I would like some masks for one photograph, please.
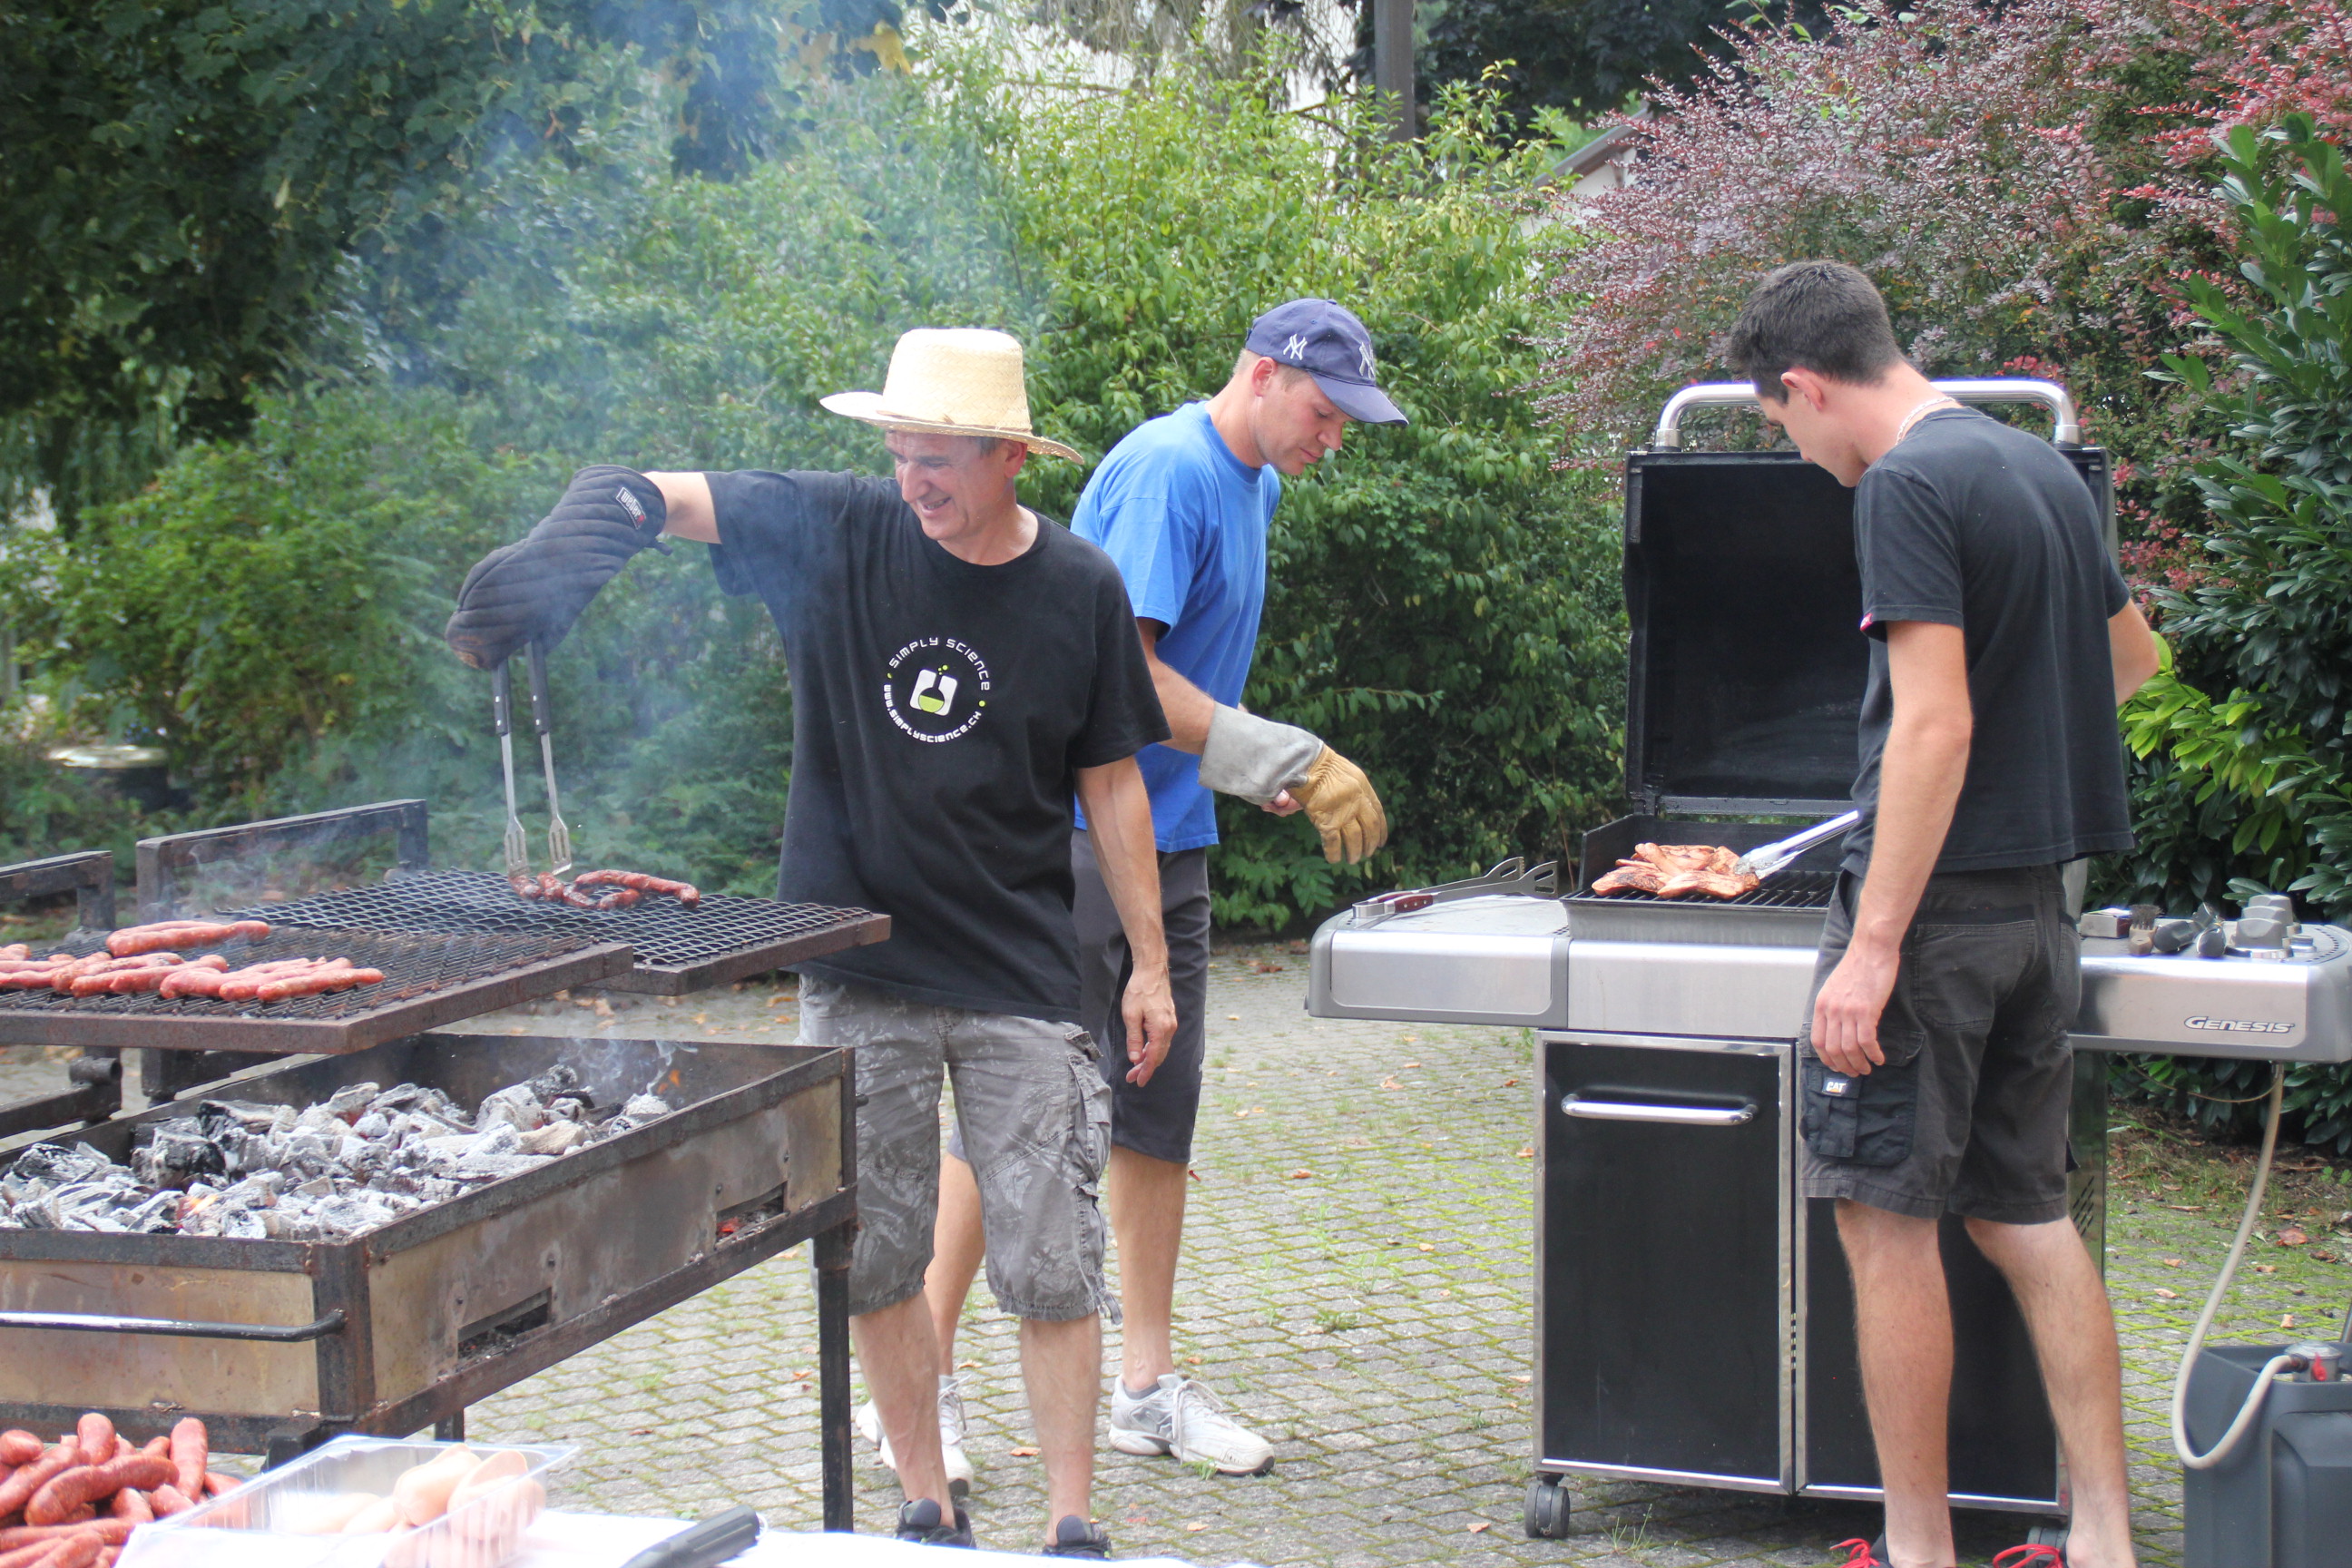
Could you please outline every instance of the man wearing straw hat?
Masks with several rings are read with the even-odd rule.
[[[1330,860],[1355,862],[1382,846],[1388,825],[1379,795],[1360,768],[1309,731],[1250,714],[1238,706],[1253,658],[1265,588],[1267,532],[1286,477],[1295,479],[1339,446],[1349,421],[1402,425],[1406,416],[1376,384],[1373,343],[1360,319],[1333,300],[1303,297],[1272,308],[1254,321],[1226,384],[1211,397],[1147,422],[1121,439],[1090,478],[1073,515],[1072,530],[1108,550],[1125,577],[1172,736],[1139,757],[1151,803],[1178,1028],[1165,1064],[1147,1083],[1114,1077],[1107,1203],[1118,1250],[1123,1331],[1108,1437],[1114,1448],[1245,1475],[1271,1466],[1272,1445],[1231,1415],[1206,1384],[1180,1372],[1174,1354],[1173,1306],[1202,1071],[1211,922],[1208,849],[1219,841],[1213,792],[1232,795],[1281,816],[1305,810]],[[952,1342],[982,1249],[982,1213],[964,1150],[950,1141],[927,1294],[940,1343],[940,1426],[951,1484],[971,1479]],[[1072,837],[1084,1023],[1115,1047],[1119,1039],[1116,998],[1129,948],[1101,875],[1090,822]]]
[[[860,1228],[849,1274],[853,1336],[902,1479],[901,1538],[968,1546],[973,1538],[942,1468],[933,1395],[938,1347],[922,1294],[937,1200],[940,1079],[954,1079],[958,1127],[978,1173],[991,1289],[1021,1327],[1024,1370],[1048,1487],[1047,1553],[1102,1558],[1109,1540],[1088,1518],[1094,1426],[1099,1401],[1104,1228],[1096,1198],[1109,1144],[1109,1092],[1080,1016],[1069,847],[1073,795],[1087,809],[1102,869],[1136,961],[1121,1001],[1129,1079],[1148,1081],[1175,1032],[1150,808],[1136,753],[1169,735],[1118,569],[1100,550],[1020,506],[1014,482],[1030,452],[1078,456],[1031,430],[1017,342],[999,331],[919,330],[899,339],[883,392],[836,394],[824,407],[885,427],[896,481],[843,473],[641,473],[612,467],[583,469],[548,519],[469,574],[447,637],[467,661],[491,666],[528,639],[554,640],[628,557],[664,532],[710,544],[722,587],[764,600],[784,640],[794,693],[793,771],[778,886],[784,900],[871,907],[892,916],[891,940],[800,965],[803,1042],[856,1047]]]

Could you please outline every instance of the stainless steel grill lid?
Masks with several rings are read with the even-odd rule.
[[[1629,626],[1627,787],[1637,813],[1693,813],[1731,817],[1832,816],[1847,809],[1856,764],[1856,729],[1868,664],[1853,542],[1853,491],[1793,452],[1633,451],[1627,456],[1623,575]],[[2060,448],[2105,505],[2108,467],[2102,450]]]

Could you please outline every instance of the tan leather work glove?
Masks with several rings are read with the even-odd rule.
[[[1362,771],[1308,731],[1260,718],[1233,707],[1219,705],[1213,713],[1199,774],[1203,786],[1265,805],[1286,790],[1318,830],[1328,861],[1354,863],[1383,846],[1388,833],[1385,811],[1374,789]]]
[[[1287,786],[1320,835],[1327,861],[1355,863],[1384,846],[1389,833],[1383,804],[1365,773],[1349,760],[1327,744],[1310,763],[1305,780]]]

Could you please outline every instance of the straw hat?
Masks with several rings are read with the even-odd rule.
[[[1081,461],[1077,450],[1033,432],[1025,393],[1021,344],[1008,333],[984,329],[918,329],[905,332],[895,346],[882,393],[849,391],[821,398],[821,405],[830,411],[890,429],[1017,440],[1034,451]]]

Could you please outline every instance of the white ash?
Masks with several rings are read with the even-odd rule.
[[[617,1110],[597,1106],[573,1068],[560,1063],[532,1079],[499,1089],[469,1115],[437,1089],[404,1083],[385,1090],[372,1082],[344,1086],[325,1102],[305,1109],[227,1100],[201,1101],[194,1114],[148,1124],[138,1131],[128,1166],[113,1163],[89,1145],[36,1144],[0,1174],[0,1226],[24,1228],[189,1235],[247,1239],[340,1240],[634,1130],[672,1110],[669,1102],[648,1092],[629,1096]]]

